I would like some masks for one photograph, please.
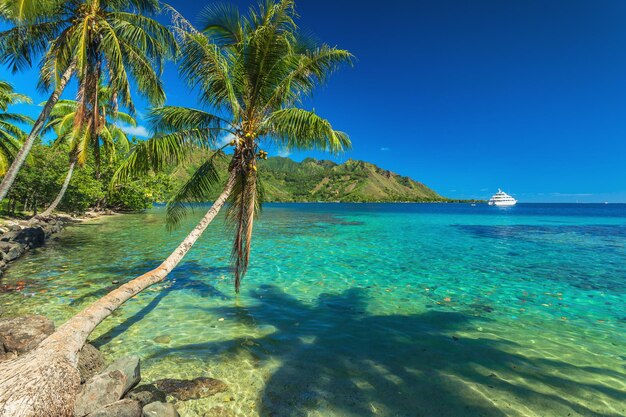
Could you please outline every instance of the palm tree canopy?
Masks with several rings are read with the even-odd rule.
[[[69,146],[70,158],[75,159],[80,167],[87,161],[90,149],[94,154],[98,166],[100,161],[100,148],[102,147],[111,161],[118,150],[126,154],[130,148],[130,142],[121,125],[136,126],[136,120],[130,115],[115,109],[110,99],[111,89],[100,85],[99,90],[100,101],[97,108],[91,110],[96,115],[88,114],[84,125],[76,126],[74,122],[76,113],[80,107],[80,103],[74,100],[60,100],[52,110],[49,122],[43,132],[54,131],[57,137],[54,142],[54,146]],[[95,118],[99,120],[94,123]]]
[[[18,126],[32,124],[33,120],[30,117],[14,113],[7,112],[10,105],[21,103],[30,103],[31,101],[29,97],[15,92],[12,85],[6,82],[0,81],[0,175],[4,175],[11,163],[15,155],[20,149],[22,140],[26,137],[26,133]]]
[[[168,162],[180,162],[192,151],[200,147],[215,147],[219,136],[227,134],[233,138],[234,151],[230,157],[229,170],[237,179],[231,197],[227,216],[235,231],[233,254],[236,289],[247,269],[253,221],[260,204],[261,191],[257,175],[257,160],[266,158],[266,153],[259,148],[264,143],[287,149],[320,150],[336,153],[350,147],[348,135],[333,128],[330,122],[311,111],[299,107],[305,99],[311,97],[315,88],[325,83],[330,75],[342,65],[352,63],[353,57],[348,51],[318,43],[300,33],[295,22],[296,14],[293,0],[266,0],[243,16],[235,7],[219,4],[210,6],[202,13],[202,30],[197,30],[188,23],[178,18],[181,43],[180,74],[198,94],[202,109],[169,106],[152,109],[149,118],[155,137],[137,146],[114,179],[121,182],[134,173],[161,168]],[[205,201],[210,190],[220,178],[215,162],[219,157],[227,157],[222,151],[225,147],[214,152],[168,204],[168,223],[175,226],[185,213],[189,201]]]
[[[28,96],[21,94],[15,92],[13,87],[9,82],[0,81],[0,111],[7,111],[8,107],[13,104],[17,104],[24,103],[30,104],[32,102]]]
[[[31,66],[41,55],[40,86],[45,89],[58,80],[63,72],[73,64],[79,83],[78,101],[87,106],[97,102],[97,86],[101,79],[114,91],[113,98],[132,111],[134,107],[131,95],[130,79],[134,79],[137,90],[155,105],[164,104],[165,94],[160,76],[165,60],[174,57],[177,52],[177,45],[172,32],[151,17],[162,10],[158,0],[0,0],[0,18],[14,27],[0,34],[0,62],[9,66],[14,72]],[[82,116],[83,110],[79,109],[77,116]]]

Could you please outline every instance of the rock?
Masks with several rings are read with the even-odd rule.
[[[25,228],[17,232],[13,240],[20,243],[27,244],[32,247],[44,245],[46,234],[44,230],[40,224],[35,226]]]
[[[142,417],[142,408],[139,402],[132,400],[124,399],[108,405],[88,415],[88,417]]]
[[[25,247],[18,243],[13,245],[5,252],[5,256],[2,258],[7,262],[8,262],[18,258],[19,257],[25,252]]]
[[[125,398],[133,399],[134,400],[139,401],[142,405],[146,405],[155,402],[166,402],[166,394],[160,390],[153,384],[147,384],[145,385],[141,385],[131,390],[126,394]]]
[[[98,349],[96,349],[92,344],[86,343],[78,354],[78,360],[77,367],[80,373],[81,379],[81,384],[88,380],[98,373],[104,366],[104,360],[103,356]]]
[[[235,417],[235,415],[231,410],[221,407],[212,407],[212,408],[208,410],[209,411],[202,416],[206,417]]]
[[[166,394],[171,395],[179,400],[186,401],[186,400],[204,398],[227,390],[228,386],[223,382],[216,379],[205,377],[200,377],[192,380],[166,379],[162,379],[155,382],[156,387],[166,393]]]
[[[163,335],[165,336],[158,336],[153,339],[156,343],[165,344],[169,344],[171,341],[171,337],[169,336]]]
[[[161,402],[153,402],[143,407],[143,412],[142,417],[179,417],[179,414],[176,409],[172,404]]]
[[[104,372],[118,370],[124,374],[126,379],[126,383],[124,389],[124,393],[128,392],[130,389],[139,383],[141,379],[140,372],[140,358],[136,355],[119,358],[115,361],[105,368]]]
[[[120,370],[113,370],[95,376],[84,384],[76,399],[74,413],[74,417],[81,417],[99,410],[107,405],[120,400],[124,393],[124,388],[126,385],[126,377]]]
[[[54,332],[54,323],[49,319],[43,316],[33,315],[28,316],[0,319],[0,346],[2,346],[2,352],[14,352],[18,354],[23,354],[33,349],[48,336]]]

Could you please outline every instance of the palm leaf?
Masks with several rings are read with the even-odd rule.
[[[277,111],[271,114],[266,121],[263,127],[263,133],[267,135],[279,146],[288,149],[296,149],[307,150],[316,149],[335,153],[343,151],[351,147],[351,143],[348,135],[343,132],[334,130],[331,125],[327,120],[320,117],[313,112],[297,108],[290,108]]]
[[[192,203],[202,202],[206,201],[210,193],[220,181],[220,175],[216,164],[217,160],[225,158],[225,155],[220,151],[215,152],[201,165],[196,170],[189,180],[182,186],[170,200],[167,205],[166,212],[166,219],[168,228],[172,229],[179,225],[181,221],[188,213],[189,209],[194,209]]]

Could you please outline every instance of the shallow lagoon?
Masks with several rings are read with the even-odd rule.
[[[238,416],[626,416],[626,205],[521,205],[507,209],[484,206],[430,204],[267,204],[256,227],[251,266],[240,296],[234,296],[229,269],[230,235],[219,218],[167,281],[129,301],[95,331],[91,339],[109,358],[137,352],[142,358],[144,382],[171,377],[208,376],[225,380],[231,390],[215,397],[177,404],[182,416],[216,415],[227,410]],[[114,287],[112,280],[124,282],[159,264],[191,228],[200,211],[173,234],[164,229],[164,210],[158,207],[146,213],[105,218],[70,227],[56,240],[28,254],[7,271],[2,284],[24,283],[21,293],[0,293],[0,305],[5,315],[37,312],[49,316],[59,324]]]

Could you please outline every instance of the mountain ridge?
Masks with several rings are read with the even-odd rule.
[[[407,176],[402,176],[366,161],[350,159],[343,163],[338,163],[324,159],[306,158],[299,163],[290,158],[277,156],[259,162],[259,171],[261,175],[265,201],[288,202],[334,201],[345,202],[446,202],[450,201],[425,185]]]
[[[400,175],[366,161],[352,159],[339,163],[324,159],[306,158],[299,162],[287,157],[275,156],[258,162],[259,181],[263,192],[263,200],[267,202],[456,202],[465,201],[446,198],[424,184],[409,177]],[[202,153],[194,156],[191,162],[174,170],[170,175],[173,180],[174,189],[180,188],[209,155]],[[217,162],[219,172],[227,172],[227,160],[221,160]],[[215,198],[221,191],[221,187],[216,187],[209,195],[209,199]]]

